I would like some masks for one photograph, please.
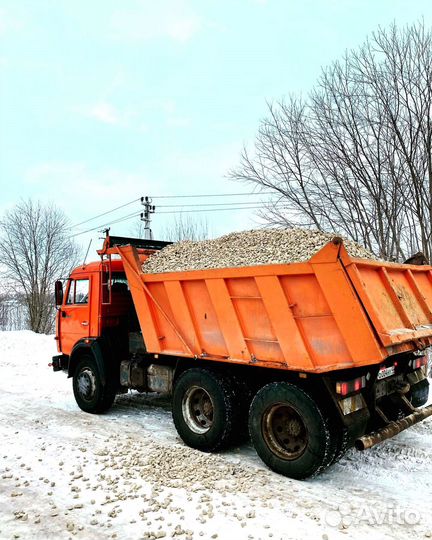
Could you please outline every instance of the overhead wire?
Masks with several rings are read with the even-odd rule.
[[[189,204],[167,205],[157,205],[156,208],[173,208],[194,207],[202,207],[225,206],[248,205],[253,204],[256,202],[246,201],[234,201],[236,202],[216,203],[197,203]]]
[[[151,199],[158,199],[179,198],[193,198],[216,197],[240,196],[244,196],[269,194],[275,193],[271,191],[262,192],[236,193],[212,194],[206,194],[176,195],[172,195],[152,196]]]
[[[157,205],[157,208],[169,208],[175,210],[163,210],[158,212],[158,214],[173,214],[197,212],[205,212],[235,210],[252,210],[261,208],[261,206],[254,206],[257,201],[235,201],[232,202],[201,203],[197,202],[189,204],[179,204]],[[166,195],[154,196],[150,196],[151,200],[158,199],[206,198],[208,197],[215,198],[237,196],[235,197],[264,195],[274,193],[270,191],[264,192],[231,193],[213,194]],[[71,238],[97,230],[107,226],[116,224],[140,216],[142,212],[134,212],[118,218],[73,234]],[[139,201],[143,201],[144,197],[139,197],[123,204],[75,224],[68,228],[73,229],[79,226],[90,222],[100,217],[107,215],[132,204]],[[190,208],[195,208],[192,210],[185,210],[182,208]]]
[[[168,199],[191,198],[206,198],[240,196],[262,195],[266,194],[270,194],[272,192],[249,192],[245,193],[233,193],[211,194],[200,194],[178,195],[167,195],[151,196],[150,199]],[[91,217],[78,223],[76,223],[70,226],[69,229],[72,229],[87,223],[105,215],[107,215],[132,204],[139,201],[143,201],[143,197],[139,197],[116,207]],[[203,206],[203,204],[197,203],[198,206]],[[247,204],[246,203],[238,203],[241,204]],[[234,204],[232,203],[225,203],[228,204]],[[224,204],[223,202],[218,204]]]
[[[261,209],[263,206],[249,206],[231,207],[233,206],[226,208],[210,208],[202,209],[178,210],[165,210],[157,213],[160,214],[177,214],[188,213],[207,212],[222,211],[245,210],[252,210]],[[111,226],[133,218],[140,216],[143,212],[135,212],[119,218],[115,220],[109,221],[89,229],[71,235],[71,238],[84,234],[98,230],[109,225]],[[278,209],[282,209],[286,207],[277,205]]]
[[[99,230],[109,225],[112,225],[126,221],[131,218],[140,216],[142,212],[136,212],[129,214],[120,218],[103,223],[96,226],[83,231],[80,231],[76,233],[71,235],[70,238],[71,238],[84,234],[98,230]]]
[[[247,207],[243,206],[241,207],[218,208],[198,209],[185,210],[181,210],[163,211],[157,213],[160,214],[168,214],[189,213],[206,212],[219,211],[223,211],[244,210],[259,209],[263,207],[261,206],[249,206]]]
[[[120,209],[130,205],[141,200],[141,196],[140,198],[135,199],[110,210],[103,212],[97,215],[87,219],[83,221],[70,226],[69,229],[75,228],[79,226],[89,222]]]

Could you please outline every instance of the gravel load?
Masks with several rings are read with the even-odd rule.
[[[207,269],[258,265],[267,264],[282,264],[306,261],[337,235],[333,233],[324,233],[319,231],[295,228],[296,229],[261,229],[231,233],[215,239],[196,241],[182,241],[168,246],[153,255],[143,263],[142,268],[144,272],[155,273]],[[351,256],[360,258],[373,259],[374,255],[363,247],[350,240],[344,239],[344,245]]]

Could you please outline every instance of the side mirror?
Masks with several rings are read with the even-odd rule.
[[[55,282],[55,302],[57,307],[61,305],[63,301],[63,285],[62,281],[59,280]]]

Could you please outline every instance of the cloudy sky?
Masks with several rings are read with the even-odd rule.
[[[180,210],[198,210],[181,204],[240,203],[260,204],[256,195],[207,198],[160,198],[176,195],[247,193],[252,189],[225,178],[229,169],[237,164],[242,146],[252,144],[260,119],[266,114],[266,102],[297,92],[308,93],[323,66],[340,57],[346,49],[357,47],[379,25],[386,26],[395,21],[401,25],[424,18],[426,25],[432,25],[432,3],[428,0],[84,0],[0,0],[0,214],[23,196],[53,202],[66,212],[74,226],[106,211],[144,196],[152,196],[157,208],[152,224],[156,237]],[[193,213],[207,223],[212,235],[257,226],[253,209]],[[74,234],[141,211],[138,201],[107,215],[72,228]],[[131,234],[138,217],[111,225],[114,234]],[[75,237],[84,244],[98,231]]]

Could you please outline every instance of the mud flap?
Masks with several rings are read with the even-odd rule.
[[[429,381],[426,379],[424,379],[411,386],[409,394],[410,400],[414,408],[420,407],[426,404],[428,400],[429,394]]]

